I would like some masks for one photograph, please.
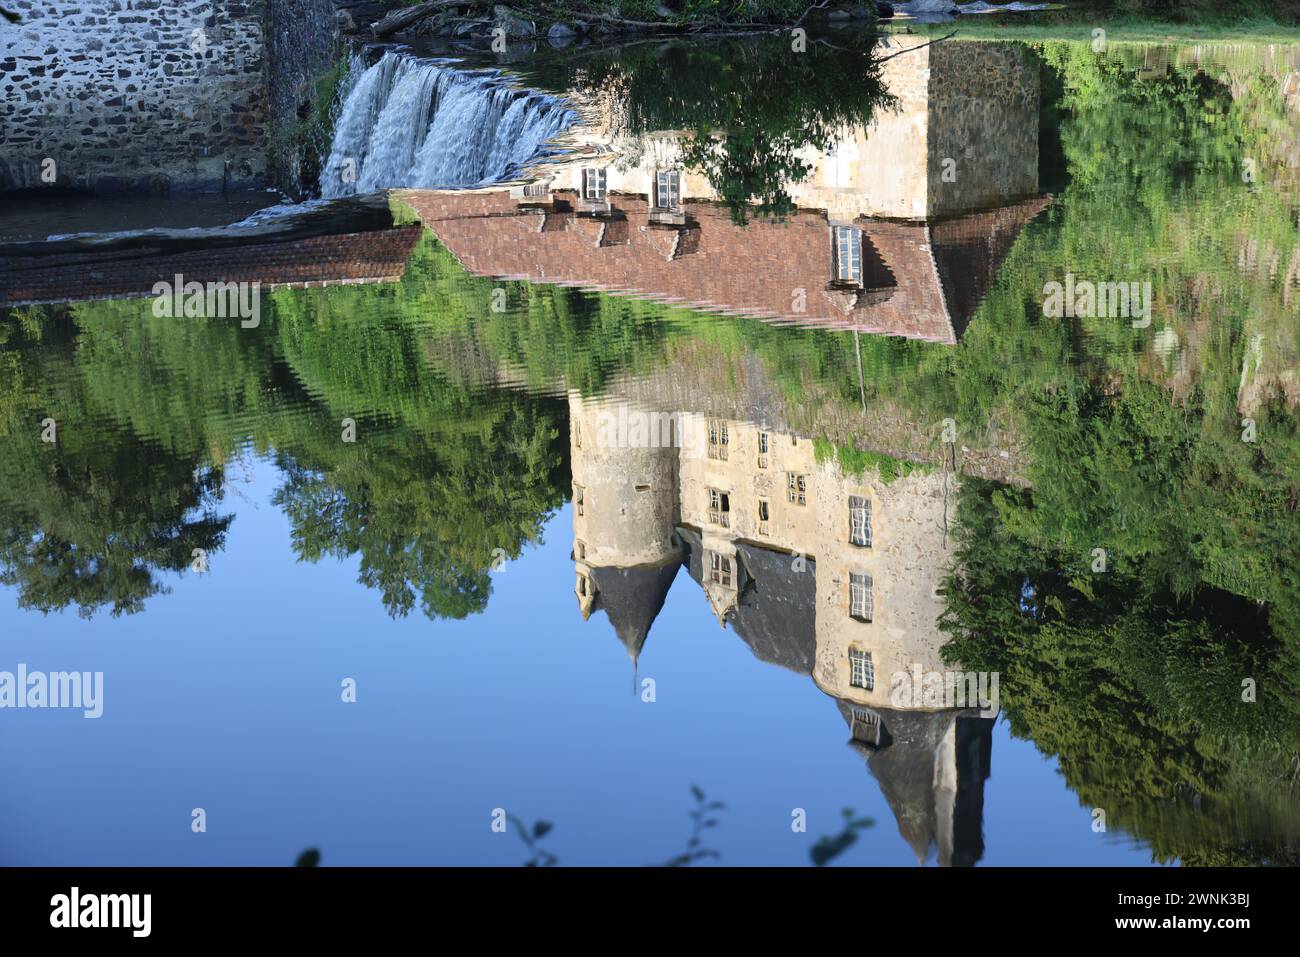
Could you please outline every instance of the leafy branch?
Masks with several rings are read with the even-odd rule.
[[[840,832],[832,836],[824,834],[810,850],[810,856],[815,866],[823,866],[841,854],[856,843],[858,836],[857,832],[875,826],[874,818],[856,818],[853,808],[843,808],[842,813],[844,824]]]
[[[553,823],[542,820],[536,821],[530,829],[524,821],[512,815],[507,815],[507,820],[513,824],[516,831],[533,856],[524,863],[524,867],[550,867],[558,863],[558,858],[549,851],[541,847],[539,842],[554,828]]]
[[[717,826],[719,822],[713,813],[725,809],[726,805],[720,801],[709,801],[703,791],[697,785],[692,785],[691,790],[697,805],[688,812],[693,824],[692,831],[687,843],[685,851],[669,859],[661,866],[672,867],[688,866],[699,860],[720,858],[719,851],[703,847],[703,831]]]

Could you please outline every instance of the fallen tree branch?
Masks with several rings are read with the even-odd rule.
[[[956,35],[957,31],[955,30],[948,34],[926,43],[904,49],[875,61],[873,65],[878,65],[895,57],[918,50],[933,44],[950,38]]]
[[[579,14],[577,19],[588,20],[594,20],[639,28],[650,28],[654,29],[665,28],[672,30],[682,30],[682,25],[667,21],[639,21],[625,19],[606,14],[594,13]]]
[[[798,26],[801,25],[805,18],[814,10],[824,8],[829,2],[829,0],[822,0],[822,2],[808,8],[804,12],[795,22],[794,26]]]
[[[395,11],[372,25],[372,31],[375,37],[388,36],[446,8],[456,6],[473,6],[472,0],[427,0],[429,1]]]

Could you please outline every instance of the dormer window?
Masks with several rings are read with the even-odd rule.
[[[710,552],[710,582],[731,588],[732,582],[732,564],[730,558],[715,552]]]
[[[655,208],[661,210],[677,210],[680,206],[680,172],[676,170],[669,170],[656,172],[654,204]]]
[[[879,714],[869,709],[854,707],[851,710],[851,733],[854,740],[877,748],[880,742],[881,720]]]
[[[605,201],[607,194],[607,172],[605,168],[583,168],[582,173],[582,195],[583,199],[596,202]]]
[[[850,523],[849,536],[850,544],[860,547],[871,547],[872,541],[871,508],[871,500],[861,496],[849,496],[848,502]]]
[[[729,528],[730,523],[729,508],[729,494],[710,487],[708,491],[709,503],[709,520],[711,524]]]
[[[578,574],[576,584],[576,592],[579,596],[584,597],[588,596],[589,592],[589,585],[587,576],[582,574]]]
[[[838,282],[862,286],[862,233],[857,228],[849,226],[832,226],[832,251],[834,279]]]

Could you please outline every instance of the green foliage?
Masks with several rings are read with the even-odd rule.
[[[1021,236],[953,361],[957,418],[969,428],[992,417],[1011,424],[1028,447],[1030,491],[965,480],[958,499],[956,570],[945,583],[946,658],[970,668],[1000,672],[1003,709],[1013,730],[1056,759],[1083,806],[1105,808],[1108,822],[1149,842],[1158,860],[1281,863],[1295,858],[1283,837],[1300,829],[1293,765],[1300,748],[1300,615],[1297,611],[1300,457],[1296,412],[1280,385],[1296,364],[1297,310],[1287,307],[1277,278],[1248,264],[1254,253],[1286,263],[1296,251],[1293,197],[1284,172],[1261,160],[1260,183],[1243,182],[1241,158],[1276,156],[1289,135],[1257,66],[1220,70],[1166,48],[1131,48],[1100,57],[1085,44],[1044,43],[1045,105],[1068,173],[1051,209]],[[1068,270],[1081,278],[1151,280],[1155,307],[1150,329],[1115,319],[1048,320],[1041,315],[1041,288]],[[1243,441],[1242,414],[1257,421],[1257,439]],[[1094,549],[1105,549],[1105,571],[1093,571]],[[1245,678],[1255,682],[1257,700],[1243,700]],[[1164,355],[1152,347],[1156,334],[1170,343]]]
[[[916,473],[929,474],[934,468],[927,463],[917,463],[899,459],[891,456],[840,445],[819,438],[814,440],[815,457],[818,462],[834,462],[842,473],[859,479],[873,472],[886,487],[901,477]]]
[[[1178,598],[1139,563],[1095,573],[1072,548],[1033,540],[1017,530],[1035,519],[1036,495],[967,479],[958,500],[956,570],[944,585],[946,611],[940,625],[952,636],[944,657],[969,668],[999,672],[1002,708],[1016,736],[1031,738],[1043,753],[1056,757],[1067,782],[1085,806],[1105,808],[1109,827],[1121,827],[1150,842],[1156,857],[1165,860],[1228,846],[1243,836],[1293,833],[1300,821],[1288,781],[1291,756],[1300,748],[1300,719],[1295,642],[1268,632],[1266,612],[1250,601],[1204,588],[1193,598]],[[1243,677],[1253,678],[1259,690],[1257,701],[1242,700]]]
[[[154,439],[125,432],[97,406],[70,353],[64,317],[29,311],[5,325],[5,354],[18,375],[0,381],[0,395],[9,396],[9,414],[0,435],[0,584],[16,587],[20,607],[47,612],[75,606],[84,617],[106,607],[115,615],[139,611],[147,599],[166,590],[162,575],[187,569],[197,549],[214,553],[222,547],[231,519],[217,513],[224,485],[223,469],[198,454],[173,455]]]
[[[787,45],[749,37],[715,44],[681,43],[627,48],[588,57],[571,77],[561,67],[539,73],[540,82],[597,91],[616,91],[625,109],[630,134],[664,130],[688,130],[683,146],[684,165],[703,174],[728,207],[734,220],[743,224],[749,216],[786,216],[795,210],[788,189],[812,172],[800,152],[825,149],[849,126],[869,124],[876,111],[894,103],[881,81],[871,36],[847,36],[833,46],[811,40],[807,51],[792,55]],[[724,13],[733,7],[719,4]]]
[[[703,790],[696,785],[691,785],[691,792],[696,804],[688,813],[692,821],[692,829],[687,841],[685,850],[666,861],[662,866],[669,867],[684,867],[707,859],[719,859],[721,855],[718,851],[704,846],[704,832],[718,826],[720,821],[716,814],[727,807],[724,802],[709,799]]]
[[[529,851],[530,856],[523,866],[528,867],[550,867],[558,864],[558,858],[547,849],[541,846],[541,840],[553,830],[554,825],[550,822],[539,819],[530,827],[522,820],[512,815],[507,815],[507,819]]]
[[[268,135],[267,152],[272,168],[285,186],[294,190],[302,188],[313,194],[318,191],[321,157],[328,154],[339,107],[339,93],[347,77],[349,57],[342,57],[313,80],[310,112],[292,122],[280,121],[270,127]]]
[[[814,865],[819,867],[824,866],[845,852],[857,842],[859,831],[873,827],[875,823],[872,818],[858,818],[852,808],[842,809],[843,826],[836,835],[822,835],[810,850],[810,857]]]
[[[321,855],[319,849],[313,848],[309,848],[302,852],[295,862],[295,866],[300,867],[314,867],[319,866]]]

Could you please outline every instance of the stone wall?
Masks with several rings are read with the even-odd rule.
[[[930,217],[945,217],[996,207],[1038,193],[1039,70],[1035,57],[1019,43],[961,42],[939,44],[928,48],[928,137],[927,141],[928,209]]]
[[[0,161],[0,188],[52,185],[94,189],[143,188],[158,191],[259,185],[267,182],[265,147],[267,108],[263,26],[267,0],[7,0],[23,21],[0,29],[0,136],[5,148]]]
[[[317,175],[317,155],[329,144],[306,140],[309,131],[301,130],[302,139],[294,133],[313,111],[317,94],[317,78],[332,66],[341,53],[339,42],[339,24],[348,22],[348,18],[340,17],[334,0],[267,0],[269,9],[268,26],[266,31],[269,123],[268,160],[272,177],[276,185],[299,198],[302,179],[313,180]],[[325,130],[312,130],[317,135],[323,135]]]

